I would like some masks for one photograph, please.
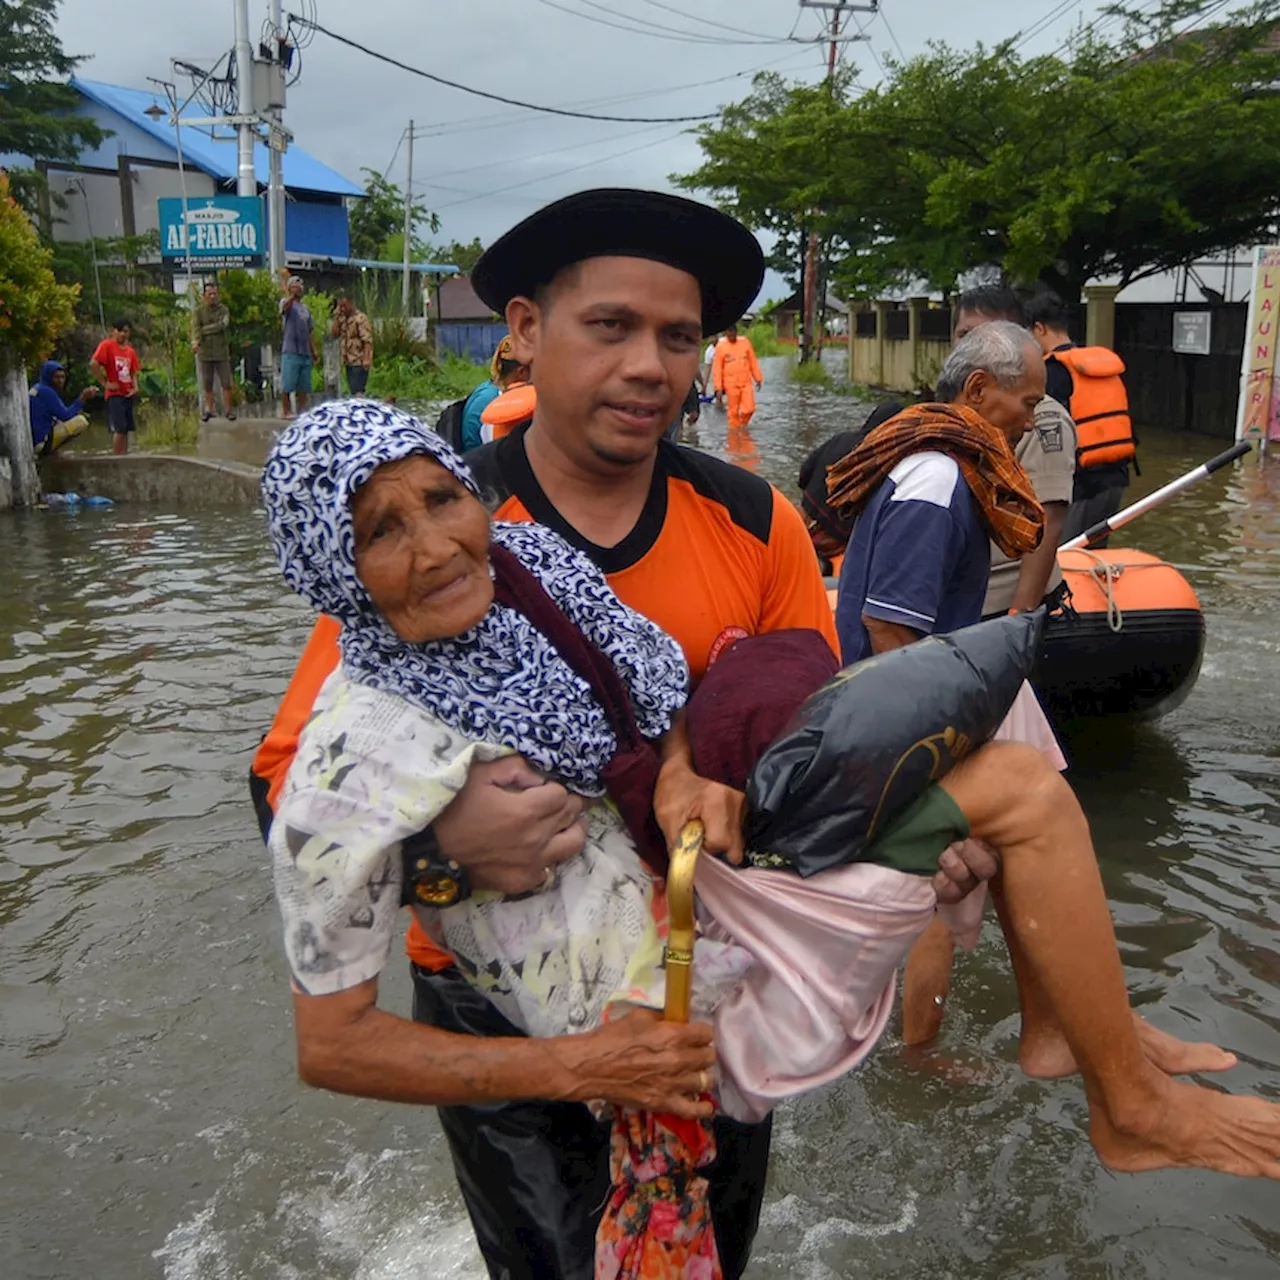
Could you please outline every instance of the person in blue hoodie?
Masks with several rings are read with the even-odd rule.
[[[63,365],[50,359],[41,366],[37,383],[30,388],[30,420],[33,444],[38,455],[48,455],[85,430],[89,424],[83,411],[86,404],[98,395],[97,386],[87,386],[72,404],[66,405],[62,395],[67,376]]]

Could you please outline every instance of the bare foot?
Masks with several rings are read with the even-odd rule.
[[[1183,1041],[1159,1029],[1134,1012],[1134,1018],[1140,1044],[1149,1061],[1166,1074],[1173,1075],[1223,1071],[1233,1068],[1239,1063],[1236,1055],[1211,1043]]]
[[[973,1086],[992,1085],[998,1083],[1001,1077],[1001,1068],[989,1059],[954,1057],[932,1046],[913,1046],[904,1044],[902,1052],[903,1063],[909,1069],[923,1075],[935,1077],[958,1086]]]
[[[1182,1083],[1153,1072],[1150,1079],[1156,1089],[1148,1102],[1122,1125],[1117,1125],[1102,1107],[1091,1106],[1091,1141],[1104,1165],[1119,1172],[1139,1172],[1168,1167],[1197,1167],[1240,1176],[1280,1179],[1280,1105],[1249,1097],[1237,1097]]]
[[[1236,1055],[1208,1042],[1183,1041],[1155,1027],[1134,1011],[1133,1016],[1139,1041],[1148,1060],[1163,1072],[1170,1075],[1225,1071],[1237,1065]],[[1073,1052],[1059,1029],[1054,1028],[1030,1037],[1024,1035],[1019,1051],[1019,1064],[1025,1074],[1038,1079],[1055,1079],[1077,1074],[1078,1068]]]

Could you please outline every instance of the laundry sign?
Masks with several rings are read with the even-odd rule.
[[[1236,438],[1263,442],[1280,440],[1280,371],[1277,360],[1280,349],[1280,246],[1260,246],[1254,250],[1252,287],[1250,297],[1243,358]]]
[[[158,202],[162,257],[185,259],[189,253],[194,266],[213,269],[259,266],[263,263],[264,246],[262,202],[259,197],[203,196],[185,202],[179,198],[162,198]]]

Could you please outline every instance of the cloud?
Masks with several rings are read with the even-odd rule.
[[[801,10],[796,0],[628,0],[624,6],[579,0],[472,0],[425,4],[418,0],[370,0],[342,5],[326,0],[284,0],[284,11],[313,9],[319,22],[376,50],[463,83],[537,103],[637,116],[701,114],[746,95],[753,70],[769,66],[797,78],[817,80],[824,70],[820,11]],[[411,117],[423,132],[415,146],[415,186],[441,217],[445,238],[490,240],[541,204],[577,189],[607,185],[668,188],[667,175],[696,167],[700,154],[689,127],[580,121],[512,109],[413,77],[317,34],[303,51],[301,80],[290,92],[287,121],[301,146],[355,181],[362,167],[391,170],[394,181],[403,182],[407,151],[398,143]],[[208,65],[233,45],[233,6],[176,0],[114,0],[108,20],[98,0],[63,0],[58,27],[68,52],[93,55],[81,73],[93,78],[142,88],[148,76],[168,77],[173,56]],[[879,78],[876,59],[894,52],[889,26],[911,54],[929,37],[965,46],[977,38],[992,42],[1038,20],[1001,0],[882,0],[883,17],[857,16],[873,42],[843,46],[866,84]],[[1069,14],[1027,47],[1051,50],[1069,31]],[[250,26],[255,43],[266,12],[265,0],[250,0]],[[616,25],[648,28],[648,34],[618,30]],[[785,43],[791,32],[813,43]]]

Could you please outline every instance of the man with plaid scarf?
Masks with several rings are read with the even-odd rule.
[[[1030,481],[1014,457],[1013,446],[1033,427],[1035,408],[1044,395],[1043,359],[1031,333],[1009,322],[993,322],[973,331],[955,346],[938,377],[938,403],[913,406],[871,431],[852,453],[828,472],[829,503],[854,526],[841,572],[836,619],[845,664],[907,644],[925,635],[951,631],[980,621],[990,565],[990,541],[1010,555],[1024,555],[1039,545],[1044,517]]]

